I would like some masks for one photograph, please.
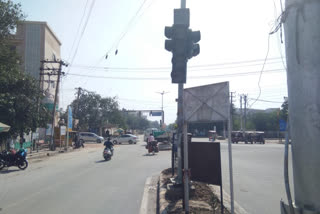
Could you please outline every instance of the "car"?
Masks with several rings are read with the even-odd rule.
[[[137,136],[130,134],[125,134],[120,136],[119,136],[115,138],[112,140],[113,144],[119,144],[126,143],[126,142],[130,144],[136,144],[137,142]]]
[[[88,142],[93,142],[102,143],[104,140],[104,138],[100,136],[97,135],[97,134],[89,132],[80,132],[79,135],[79,141],[83,143]]]

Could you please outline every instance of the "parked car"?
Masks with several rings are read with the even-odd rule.
[[[88,142],[93,142],[102,143],[104,140],[104,138],[100,136],[97,135],[97,134],[89,132],[80,132],[79,135],[79,141],[83,143]]]
[[[135,144],[137,143],[137,136],[130,134],[126,134],[119,136],[113,139],[112,140],[113,143],[116,144],[120,144],[124,143]]]

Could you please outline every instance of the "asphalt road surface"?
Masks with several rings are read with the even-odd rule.
[[[0,174],[0,214],[19,214],[23,213],[42,214],[68,214],[72,213],[83,214],[101,214],[138,213],[139,211],[144,188],[147,177],[158,173],[165,168],[170,167],[170,151],[161,151],[154,156],[146,156],[145,143],[141,142],[135,145],[117,145],[115,148],[115,154],[111,161],[104,161],[102,157],[103,146],[100,145],[95,148],[86,148],[79,151],[55,156],[40,162],[33,161],[25,171],[20,171],[13,167],[9,168],[9,171],[2,171]]]
[[[280,199],[287,201],[286,198],[283,174],[284,145],[280,144],[246,144],[240,143],[238,144],[232,144],[234,192],[235,201],[250,214],[280,214]],[[229,193],[230,193],[229,179],[228,144],[225,141],[221,141],[221,155],[222,167],[223,189]],[[196,141],[205,141],[208,139],[193,139]],[[293,187],[291,182],[291,191],[293,194]],[[292,182],[292,172],[290,178]]]

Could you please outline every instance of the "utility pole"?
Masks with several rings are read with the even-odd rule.
[[[79,100],[82,89],[83,88],[79,87],[74,89],[78,90],[77,91],[77,99],[76,108],[74,114],[74,118],[76,119],[80,119],[78,118],[79,106]],[[74,128],[76,128],[75,126]]]
[[[243,128],[243,116],[242,101],[242,95],[240,95],[240,129],[242,132]]]
[[[245,133],[246,129],[247,115],[247,95],[244,94],[243,97],[244,95],[244,127],[243,128]]]
[[[53,150],[55,149],[54,142],[54,134],[55,116],[56,110],[57,98],[59,91],[59,86],[60,82],[61,74],[65,74],[62,71],[62,66],[67,66],[67,64],[61,60],[55,60],[53,61],[45,60],[40,62],[45,63],[50,63],[59,64],[59,68],[58,69],[54,68],[42,68],[41,70],[45,71],[46,70],[50,70],[53,72],[51,73],[44,73],[43,71],[42,75],[57,75],[57,81],[55,93],[54,98],[53,108],[52,113],[52,121],[51,134],[50,149]],[[54,72],[57,71],[57,73]]]
[[[285,34],[285,42],[287,66],[288,99],[289,115],[289,123],[292,142],[291,144],[294,192],[294,204],[288,205],[295,208],[295,213],[320,213],[320,178],[320,158],[319,153],[320,149],[320,145],[319,141],[320,137],[319,125],[320,117],[320,102],[318,88],[320,84],[320,59],[319,61],[320,33],[319,23],[320,17],[320,1],[310,0],[286,0],[285,10],[281,20],[284,25]]]
[[[233,100],[234,92],[231,92],[230,95],[230,106],[229,113],[228,130],[228,146],[229,166],[229,172],[230,186],[230,190],[231,208],[231,214],[234,214],[234,199],[233,182],[233,172],[232,155],[232,138],[231,140],[232,134],[233,125],[232,123],[233,119],[232,118],[232,112]]]
[[[164,124],[164,114],[163,101],[163,95],[168,93],[170,92],[161,91],[163,92],[155,92],[161,94],[162,98],[162,102],[160,103],[162,103],[161,107],[162,113],[162,124]]]

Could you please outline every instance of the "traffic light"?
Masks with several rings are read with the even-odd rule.
[[[195,44],[200,40],[200,31],[196,31],[194,32],[189,29],[189,20],[190,14],[189,9],[184,8],[182,9],[174,9],[174,25],[170,27],[165,27],[165,35],[167,38],[165,41],[165,50],[172,52],[173,57],[172,58],[172,71],[171,73],[172,83],[186,83],[187,63],[188,59],[199,54],[200,48],[199,44]]]
[[[188,55],[188,59],[190,59],[195,56],[197,56],[200,52],[200,45],[196,43],[200,41],[201,37],[200,31],[195,31],[189,30],[188,35],[188,51],[189,51]]]

